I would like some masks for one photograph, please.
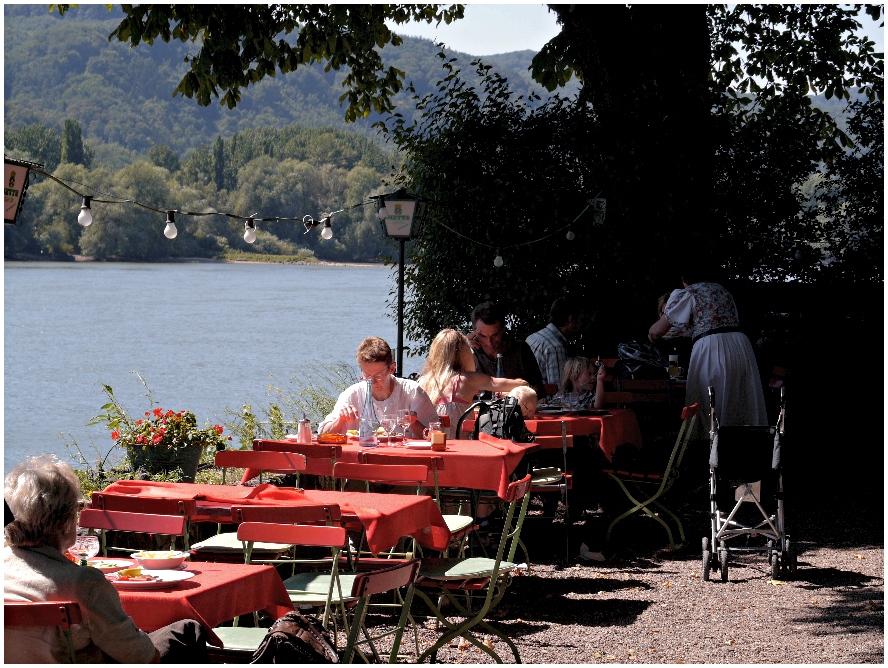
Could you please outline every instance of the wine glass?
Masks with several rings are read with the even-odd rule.
[[[74,545],[68,548],[69,554],[79,560],[79,565],[83,566],[87,565],[87,559],[97,555],[100,548],[98,536],[78,536],[75,541]]]
[[[402,428],[404,437],[407,438],[407,430],[413,422],[412,418],[411,411],[407,409],[403,409],[398,411],[398,423]]]
[[[390,446],[392,443],[393,433],[398,425],[398,421],[395,417],[390,415],[384,414],[380,424],[387,433]]]

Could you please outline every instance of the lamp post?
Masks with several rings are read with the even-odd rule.
[[[399,245],[398,311],[397,316],[398,333],[397,337],[396,360],[397,364],[396,375],[403,378],[403,322],[405,243],[419,236],[424,220],[428,199],[407,193],[403,188],[393,194],[375,196],[377,211],[385,235],[398,241]]]

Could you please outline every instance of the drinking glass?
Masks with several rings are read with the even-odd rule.
[[[393,433],[398,425],[398,421],[395,417],[388,415],[384,415],[380,423],[382,427],[386,432],[388,436],[390,446],[392,443]]]
[[[407,435],[407,430],[413,422],[412,418],[411,411],[406,409],[398,410],[398,424],[402,427],[403,435],[406,439]]]
[[[97,555],[100,548],[98,536],[78,536],[75,541],[75,544],[68,549],[69,554],[79,560],[79,565],[83,566],[87,565],[87,559]]]

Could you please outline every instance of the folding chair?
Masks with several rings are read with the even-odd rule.
[[[305,455],[298,453],[270,451],[242,450],[226,450],[215,453],[215,467],[222,469],[222,484],[226,484],[226,472],[228,468],[259,469],[259,481],[261,485],[263,472],[282,473],[282,474],[299,473],[305,470],[307,463]]]
[[[297,486],[303,486],[302,475],[317,476],[321,489],[334,489],[335,485],[333,478],[333,467],[337,461],[342,459],[342,445],[308,444],[289,442],[268,441],[257,439],[252,442],[255,451],[270,451],[299,453],[306,457],[306,469],[297,475]]]
[[[340,481],[342,491],[346,490],[347,485],[350,480],[363,481],[365,485],[365,491],[370,492],[370,482],[398,486],[415,486],[417,496],[422,493],[422,489],[429,475],[428,466],[416,464],[397,465],[385,464],[372,464],[337,462],[334,466],[333,478]],[[364,536],[364,528],[362,524],[354,524],[346,528],[361,535],[355,557],[359,560],[363,550]],[[415,539],[410,539],[412,549],[397,556],[408,559],[414,557],[418,548]],[[397,554],[391,550],[387,553],[389,558]]]
[[[14,601],[4,601],[4,627],[45,627],[54,626],[58,627],[65,639],[71,664],[77,662],[71,629],[71,624],[82,624],[82,614],[78,603],[73,601],[22,602]]]
[[[94,508],[86,508],[80,512],[79,526],[90,529],[101,531],[101,548],[103,556],[107,556],[106,532],[111,531],[117,531],[171,536],[171,541],[170,549],[174,549],[176,536],[182,536],[187,546],[187,526],[186,517],[181,515],[157,515],[153,514],[111,511]],[[133,551],[131,548],[118,548],[113,547],[109,549]]]
[[[565,510],[564,518],[566,549],[566,559],[570,559],[570,515],[568,495],[568,490],[572,489],[573,472],[568,470],[567,457],[568,448],[573,446],[573,437],[567,435],[567,421],[537,421],[537,430],[534,441],[544,449],[548,446],[560,447],[562,455],[562,468],[552,467],[531,468],[531,494],[551,494],[558,493]],[[544,501],[543,517],[547,517],[550,506]],[[555,517],[555,512],[551,512],[551,517]]]
[[[633,507],[615,518],[609,525],[606,536],[606,542],[610,540],[613,529],[620,521],[640,511],[659,522],[666,529],[671,550],[675,547],[672,530],[659,514],[664,513],[673,519],[678,528],[680,539],[683,543],[685,536],[679,517],[661,503],[662,498],[674,484],[679,474],[679,470],[696,421],[699,404],[683,407],[681,415],[682,423],[669,459],[662,471],[650,471],[639,468],[630,470],[602,469],[606,474],[617,483]],[[652,506],[661,512],[655,514],[648,506]]]
[[[438,472],[444,470],[444,458],[439,456],[420,456],[383,454],[364,451],[359,454],[360,463],[386,465],[424,465],[432,474],[434,486],[434,498],[439,510],[442,511]],[[442,514],[450,534],[450,543],[457,542],[459,546],[457,556],[463,557],[468,535],[477,528],[473,516],[458,514]],[[442,556],[448,556],[449,546]]]
[[[458,637],[462,637],[486,653],[499,664],[503,662],[494,649],[473,634],[482,630],[499,638],[508,645],[514,656],[515,663],[520,663],[519,651],[510,638],[485,621],[484,617],[500,602],[511,580],[511,572],[517,566],[513,561],[530,497],[531,476],[527,475],[521,480],[510,484],[505,500],[508,504],[506,515],[495,558],[437,558],[423,559],[415,592],[428,606],[439,622],[447,629],[437,641],[417,658],[417,664],[429,658],[436,663],[438,650]],[[457,614],[463,617],[462,622],[451,622],[447,616],[455,616],[452,609],[445,614],[432,598],[445,597]],[[480,604],[475,608],[474,603],[482,597]],[[473,603],[473,593],[477,599]]]
[[[197,503],[194,499],[184,500],[118,495],[111,494],[107,495],[100,492],[93,492],[90,498],[89,508],[119,512],[158,515],[178,515],[185,518],[185,526],[183,530],[184,544],[184,550],[189,551],[191,519],[197,515]],[[123,551],[131,549],[109,546],[108,549]],[[106,554],[103,546],[103,554]]]
[[[325,505],[295,506],[231,506],[229,523],[240,525],[244,522],[258,522],[288,524],[314,524],[331,525],[340,521],[341,515],[338,504]],[[204,561],[220,561],[229,562],[242,560],[244,555],[243,543],[234,531],[215,535],[192,546],[192,556]],[[253,563],[265,563],[269,564],[286,563],[290,561],[282,558],[285,552],[291,550],[292,545],[277,541],[272,542],[256,542],[252,549]]]

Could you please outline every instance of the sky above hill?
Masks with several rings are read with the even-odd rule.
[[[415,23],[397,25],[390,23],[389,27],[399,34],[444,42],[449,49],[475,56],[484,56],[527,49],[538,51],[552,38],[560,32],[555,16],[544,4],[504,4],[466,4],[465,18],[448,25],[443,23],[439,26]],[[884,52],[884,29],[863,13],[858,19],[863,25],[863,32],[874,40],[876,52]]]

